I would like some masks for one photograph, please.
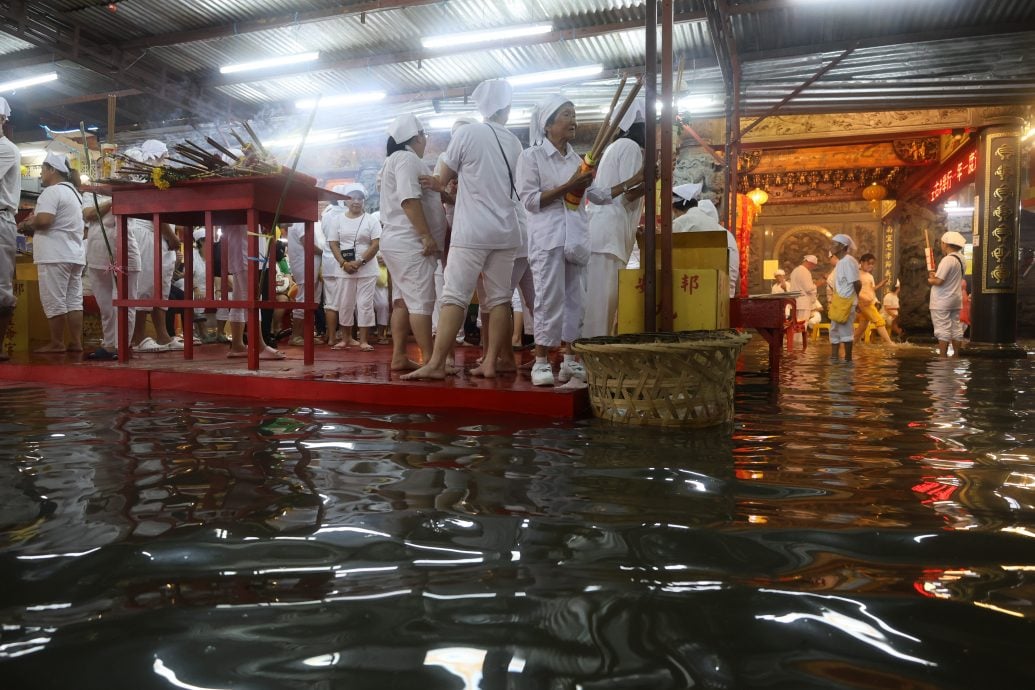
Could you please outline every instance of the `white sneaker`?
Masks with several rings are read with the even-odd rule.
[[[554,378],[550,364],[546,363],[536,363],[531,370],[531,380],[534,386],[554,386]]]
[[[586,377],[585,370],[581,362],[572,360],[570,361],[562,361],[558,373],[558,380],[565,383],[571,379],[576,378],[585,383]]]

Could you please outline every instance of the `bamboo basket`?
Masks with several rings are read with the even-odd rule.
[[[577,340],[573,349],[581,355],[586,371],[590,401],[596,416],[614,423],[651,426],[698,428],[712,426],[732,421],[735,365],[738,354],[750,336],[729,330],[653,334],[635,334]]]

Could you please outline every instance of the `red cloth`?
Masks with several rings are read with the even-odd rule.
[[[758,210],[755,206],[753,201],[745,195],[737,193],[736,197],[737,201],[736,228],[735,237],[740,257],[740,274],[737,294],[745,298],[748,294],[748,270],[751,234],[754,220]]]

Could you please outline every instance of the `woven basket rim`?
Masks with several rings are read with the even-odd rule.
[[[721,347],[741,347],[751,339],[751,335],[733,330],[718,330],[716,331],[688,331],[672,333],[653,333],[629,334],[618,336],[608,336],[575,340],[573,344],[574,351],[580,352],[612,351],[624,349],[662,352]]]

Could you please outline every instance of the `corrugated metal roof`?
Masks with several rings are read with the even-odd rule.
[[[610,100],[616,71],[638,71],[644,63],[643,2],[624,0],[448,0],[341,16],[326,14],[381,3],[322,0],[182,0],[121,2],[114,13],[88,0],[50,0],[59,24],[80,25],[85,38],[118,45],[134,39],[141,47],[128,50],[122,62],[138,61],[152,73],[168,70],[171,78],[193,80],[187,91],[218,101],[229,98],[240,114],[283,107],[304,96],[381,89],[391,96],[376,112],[387,119],[404,106],[452,111],[466,106],[462,95],[483,79],[584,64],[603,64],[604,78],[566,87],[573,97],[584,99],[589,112]],[[1030,102],[1035,75],[1035,2],[1024,0],[869,0],[863,3],[774,0],[728,0],[729,24],[743,70],[741,104],[746,114],[763,112],[783,99],[857,41],[856,51],[783,107],[786,112],[886,109],[980,103]],[[563,38],[547,43],[517,43],[443,55],[421,49],[419,39],[425,35],[550,20]],[[685,61],[685,84],[694,92],[723,94],[723,84],[706,22],[678,23],[674,33],[675,53]],[[218,76],[219,65],[306,50],[321,51],[320,69],[266,77],[251,74],[234,78]],[[83,71],[78,77],[79,94],[131,87],[116,71]],[[9,35],[13,26],[8,20],[0,37],[0,67],[30,50],[35,44]],[[174,46],[152,37],[208,28],[204,39]],[[704,0],[675,0],[677,17],[704,17]],[[51,87],[43,87],[27,104],[60,100]],[[250,30],[258,19],[275,20],[273,28]],[[519,93],[520,103],[527,104],[542,90]],[[103,103],[74,106],[84,111]],[[321,12],[319,22],[304,13]],[[292,15],[303,20],[283,25]],[[62,75],[61,89],[70,88]]]

